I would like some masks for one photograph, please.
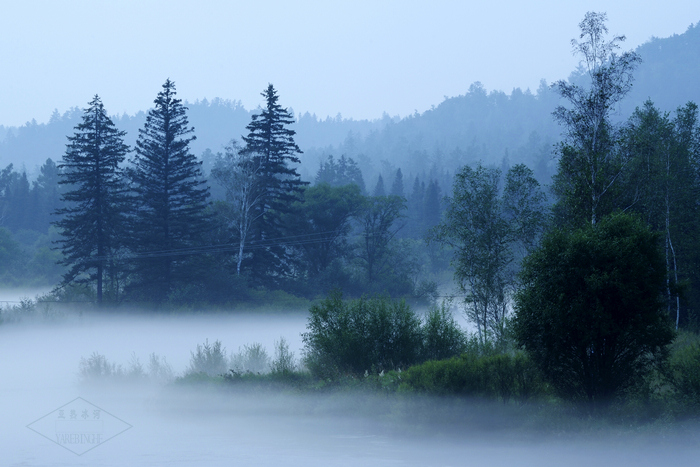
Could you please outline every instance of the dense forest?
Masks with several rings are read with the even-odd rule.
[[[621,401],[638,413],[674,414],[700,407],[700,340],[700,116],[693,78],[700,47],[700,24],[668,39],[654,39],[635,50],[623,50],[624,36],[608,37],[605,13],[588,13],[579,25],[582,34],[571,42],[582,63],[570,77],[532,91],[488,92],[480,84],[426,112],[401,119],[387,116],[372,122],[294,114],[272,83],[262,90],[260,108],[249,112],[238,103],[218,100],[190,103],[178,99],[175,83],[167,78],[148,111],[134,116],[110,117],[98,94],[84,108],[54,115],[48,124],[1,129],[1,153],[15,159],[0,171],[0,284],[8,286],[47,285],[54,287],[42,300],[68,303],[89,302],[98,311],[122,309],[226,309],[253,304],[310,304],[302,360],[298,366],[283,340],[269,373],[254,371],[232,360],[228,370],[220,342],[199,346],[184,380],[286,384],[311,391],[337,382],[383,390],[475,395],[509,402],[534,398],[585,402],[593,411]],[[97,354],[81,363],[85,374],[113,377],[104,357]],[[474,328],[464,332],[451,315],[457,306]],[[414,304],[427,307],[425,315],[413,311]]]
[[[583,90],[596,85],[592,71],[582,66],[566,80],[531,91],[487,92],[480,83],[473,83],[465,94],[445,101],[422,114],[367,121],[299,115],[280,104],[276,88],[268,86],[258,109],[250,112],[236,102],[218,100],[184,103],[175,98],[174,83],[166,82],[172,93],[164,110],[160,93],[149,112],[109,117],[97,95],[87,109],[74,108],[60,115],[56,110],[47,124],[28,123],[20,128],[0,127],[0,155],[5,162],[0,178],[0,238],[3,258],[0,278],[5,285],[52,285],[63,299],[86,299],[112,303],[199,303],[222,304],[259,299],[261,291],[276,291],[312,299],[339,288],[350,297],[379,292],[425,304],[456,291],[470,298],[478,288],[478,250],[504,244],[497,257],[504,266],[489,281],[501,284],[484,294],[505,317],[520,263],[544,232],[562,226],[577,227],[592,209],[594,219],[618,211],[637,214],[662,236],[669,278],[666,299],[680,324],[695,322],[700,277],[694,273],[699,251],[693,236],[698,145],[695,86],[690,86],[698,60],[691,55],[700,49],[699,26],[692,26],[683,34],[648,42],[637,49],[618,96],[608,96],[597,144],[607,144],[580,156],[586,137],[578,125],[587,120]],[[89,141],[90,132],[112,127],[113,146],[99,147]],[[170,121],[167,112],[176,111],[181,127],[175,130],[155,125],[158,118]],[[484,311],[469,312],[481,328],[488,326]],[[163,139],[177,144],[177,151],[153,146]],[[474,209],[489,213],[489,220],[472,218]],[[593,171],[601,170],[596,182],[583,182]],[[89,164],[100,166],[96,178],[90,179]],[[457,227],[471,224],[469,240]],[[109,171],[100,159],[110,153]],[[662,71],[667,84],[657,84]],[[83,232],[86,223],[97,230]],[[471,271],[459,269],[469,262]],[[570,113],[577,108],[585,117]]]

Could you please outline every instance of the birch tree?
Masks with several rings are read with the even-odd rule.
[[[452,263],[455,269],[455,279],[460,290],[465,295],[466,317],[476,325],[480,340],[483,344],[490,336],[500,341],[504,335],[506,319],[515,284],[519,261],[535,244],[544,226],[545,216],[545,197],[531,171],[523,165],[514,166],[508,172],[504,189],[500,188],[501,170],[483,167],[480,163],[476,168],[466,166],[456,175],[452,197],[447,199],[447,207],[444,219],[430,232],[429,239],[450,246],[454,252]]]
[[[554,190],[568,216],[588,220],[593,226],[601,216],[614,210],[615,189],[627,162],[626,154],[619,150],[619,128],[611,122],[610,116],[616,104],[622,100],[632,87],[633,71],[641,60],[635,52],[629,51],[618,55],[617,51],[626,36],[616,36],[606,41],[608,30],[605,24],[607,17],[605,13],[588,12],[580,24],[580,41],[572,39],[573,54],[582,56],[581,64],[589,82],[587,87],[561,80],[553,84],[554,89],[566,100],[568,104],[557,107],[552,115],[564,128],[564,140],[557,149],[559,156],[559,171],[555,177]]]
[[[225,190],[227,202],[231,208],[227,220],[228,227],[234,231],[238,241],[238,250],[236,264],[236,274],[240,276],[242,263],[249,234],[253,223],[263,215],[263,211],[260,209],[264,193],[259,188],[263,159],[248,151],[242,151],[237,141],[233,140],[226,147],[224,154],[218,157],[211,172],[212,176]]]

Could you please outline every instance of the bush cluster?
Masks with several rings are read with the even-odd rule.
[[[670,374],[671,383],[675,392],[675,397],[684,409],[694,411],[700,410],[700,336],[688,333],[681,333],[678,337],[676,341],[669,360]]]
[[[360,299],[344,301],[341,292],[331,292],[328,298],[311,307],[306,331],[302,336],[305,346],[305,364],[315,377],[335,379],[344,374],[361,375],[373,369],[377,371],[404,368],[432,358],[447,358],[462,352],[466,344],[465,335],[454,320],[446,305],[431,310],[423,323],[418,315],[403,301],[394,301],[384,298]]]
[[[149,354],[149,361],[146,367],[141,363],[139,358],[133,353],[130,360],[126,367],[109,361],[105,356],[94,351],[88,358],[81,358],[79,366],[79,374],[82,381],[86,383],[93,383],[102,381],[119,382],[143,382],[147,381],[162,384],[171,382],[174,378],[173,370],[165,358],[154,353]]]
[[[476,352],[468,352],[459,356],[444,360],[430,361],[411,367],[402,374],[403,387],[435,394],[452,394],[497,399],[507,402],[512,398],[523,400],[543,393],[545,388],[535,367],[529,358],[522,351],[511,354],[499,354],[483,355]]]

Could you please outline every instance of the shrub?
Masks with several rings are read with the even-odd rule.
[[[237,354],[232,354],[230,360],[230,366],[232,371],[239,373],[249,372],[254,373],[264,373],[268,371],[270,360],[266,350],[260,343],[254,343],[249,345],[244,345]]]
[[[275,355],[270,365],[271,371],[274,374],[288,374],[294,372],[296,368],[294,353],[289,350],[289,346],[286,340],[282,337],[280,340],[275,342]]]
[[[663,361],[667,345],[673,340],[674,334],[661,300],[665,287],[666,271],[657,236],[640,218],[623,214],[615,214],[602,219],[594,226],[590,225],[575,231],[556,230],[545,236],[539,249],[525,259],[521,275],[523,286],[516,296],[514,329],[516,338],[559,394],[566,398],[606,404],[645,377],[657,363]]]
[[[124,382],[141,382],[150,381],[158,383],[167,383],[173,381],[173,373],[171,367],[166,361],[164,357],[160,357],[154,353],[150,354],[148,370],[146,370],[135,353],[132,353],[128,364],[126,368],[121,365],[109,362],[107,358],[97,352],[93,352],[88,358],[81,358],[79,366],[79,373],[83,382],[96,382],[101,381]]]
[[[484,355],[469,352],[446,360],[430,361],[410,368],[402,374],[403,386],[405,388],[439,394],[454,394],[490,398],[499,398],[505,402],[513,398],[524,400],[543,392],[543,386],[534,366],[524,353]]]
[[[384,298],[354,300],[345,302],[340,292],[335,291],[327,298],[311,308],[306,332],[302,336],[305,346],[305,364],[313,374],[322,378],[334,378],[343,373],[360,375],[371,368],[390,369],[411,365],[419,359],[422,346],[420,320],[404,301],[392,302]]]
[[[174,380],[174,375],[171,367],[166,361],[165,357],[161,357],[154,353],[151,353],[149,357],[148,374],[149,377],[152,381],[160,383],[168,383]]]
[[[685,405],[689,405],[696,408],[700,407],[700,344],[696,343],[692,343],[672,353],[670,360],[671,376],[673,385],[677,392],[678,397]]]
[[[79,366],[79,371],[81,378],[85,381],[103,379],[119,375],[122,371],[121,367],[118,367],[113,363],[108,362],[107,358],[97,352],[93,352],[88,358],[81,358]]]
[[[197,345],[196,352],[191,352],[190,366],[186,373],[203,373],[212,376],[223,374],[227,372],[227,360],[225,350],[222,346],[221,342],[217,340],[213,344],[209,344],[208,338],[203,345]]]
[[[460,354],[466,350],[466,336],[455,320],[449,308],[449,302],[444,302],[438,307],[432,307],[425,318],[425,322],[423,326],[423,360],[440,360],[452,357]]]

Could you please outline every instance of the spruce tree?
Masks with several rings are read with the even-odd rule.
[[[381,197],[386,196],[386,192],[385,191],[383,178],[381,174],[380,174],[378,178],[377,184],[375,186],[373,194],[374,197]]]
[[[129,172],[135,196],[132,242],[131,248],[136,254],[135,266],[136,278],[134,285],[147,295],[148,299],[158,303],[164,301],[176,286],[191,278],[194,273],[188,266],[188,250],[201,245],[202,235],[207,228],[207,218],[205,211],[209,194],[201,169],[201,164],[189,150],[189,143],[195,139],[186,115],[186,108],[176,96],[175,84],[168,79],[155,100],[155,107],[149,111],[144,128],[139,131],[135,155]]]
[[[69,266],[69,270],[63,277],[63,285],[73,282],[94,283],[96,287],[97,302],[101,304],[103,300],[103,282],[111,255],[119,246],[121,234],[120,229],[124,223],[125,192],[122,174],[119,167],[129,149],[123,142],[125,132],[117,130],[105,110],[100,98],[96,95],[84,111],[82,122],[75,127],[75,134],[68,138],[67,150],[58,168],[61,172],[59,183],[68,187],[61,199],[65,206],[57,210],[56,214],[64,216],[54,224],[61,230],[63,237],[59,242],[63,255],[62,264]]]
[[[405,198],[403,182],[403,176],[400,167],[396,172],[393,184],[392,183],[391,193],[389,194],[393,195],[403,197]]]
[[[294,140],[295,131],[287,127],[295,122],[292,113],[278,103],[279,96],[271,83],[261,95],[265,98],[265,104],[260,113],[252,116],[252,122],[246,127],[250,133],[242,138],[246,145],[244,151],[251,154],[261,168],[259,188],[261,191],[257,219],[253,227],[252,256],[250,263],[253,275],[259,281],[268,281],[274,277],[278,278],[286,274],[290,265],[289,249],[285,247],[282,238],[289,233],[284,226],[283,217],[291,212],[293,203],[301,199],[302,188],[308,183],[302,182],[295,166],[300,162],[298,155],[302,153]]]

